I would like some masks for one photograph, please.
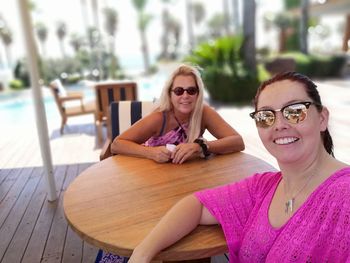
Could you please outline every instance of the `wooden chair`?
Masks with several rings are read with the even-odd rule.
[[[99,142],[102,142],[103,137],[102,132],[102,126],[105,125],[107,126],[107,138],[111,138],[109,123],[111,123],[107,120],[108,114],[110,104],[114,101],[128,101],[137,100],[137,83],[128,81],[112,81],[110,82],[103,82],[95,84],[96,98],[96,119],[97,135]]]
[[[117,102],[112,102],[110,106],[109,117],[110,122],[109,128],[110,126],[110,131],[111,137],[107,138],[106,142],[105,142],[100,155],[100,161],[112,155],[110,147],[111,147],[111,144],[116,137],[127,129],[133,124],[137,121],[151,112],[152,112],[155,107],[154,103],[150,101],[121,101]]]
[[[57,79],[48,84],[52,92],[61,116],[61,122],[60,133],[63,134],[64,128],[68,118],[73,116],[77,116],[89,114],[95,114],[95,103],[94,101],[87,103],[83,103],[83,94],[80,92],[67,92],[59,79]],[[79,101],[79,106],[68,106],[66,102],[71,102],[74,101]]]

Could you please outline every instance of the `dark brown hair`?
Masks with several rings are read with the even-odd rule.
[[[317,89],[317,85],[309,78],[306,76],[296,72],[284,72],[276,75],[262,83],[258,89],[253,101],[254,106],[257,111],[257,105],[259,97],[261,93],[265,88],[267,86],[275,82],[286,80],[295,81],[301,83],[305,88],[307,95],[311,98],[315,105],[318,111],[321,112],[323,107],[319,93]],[[325,131],[321,132],[321,136],[324,146],[326,150],[330,155],[334,156],[333,145],[333,141],[328,129],[327,127]]]

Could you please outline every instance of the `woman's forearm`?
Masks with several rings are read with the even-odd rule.
[[[140,244],[135,249],[130,259],[130,263],[150,262],[154,257],[157,254],[163,249],[171,245],[192,231],[200,222],[202,211],[202,205],[195,196],[191,195],[186,197],[180,201],[173,207],[166,214]]]
[[[242,151],[246,148],[245,147],[243,140],[241,136],[237,134],[238,135],[234,135],[226,137],[216,140],[207,142],[209,152],[217,154],[223,154]]]
[[[121,154],[138,157],[149,158],[148,154],[147,147],[140,144],[134,143],[136,142],[120,139],[115,139],[111,145],[111,152],[114,154]]]

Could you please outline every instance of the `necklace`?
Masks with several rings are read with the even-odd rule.
[[[294,206],[295,200],[298,196],[305,188],[310,182],[312,178],[315,174],[316,173],[312,173],[309,177],[305,183],[297,192],[294,196],[286,201],[285,206],[285,213],[288,214],[293,212],[294,208]],[[286,187],[284,183],[284,188],[286,194]]]

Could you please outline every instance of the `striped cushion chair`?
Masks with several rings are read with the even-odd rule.
[[[103,126],[107,125],[107,137],[109,138],[111,137],[109,124],[108,115],[110,104],[114,101],[126,101],[137,100],[137,83],[129,81],[106,81],[104,82],[99,82],[95,85],[96,97],[96,117],[97,137],[99,142],[102,142],[104,138],[103,133]]]
[[[140,119],[145,116],[152,112],[155,107],[154,103],[150,101],[120,101],[116,102],[112,102],[110,105],[109,117],[111,130],[110,129],[111,138],[108,138],[102,149],[100,156],[100,161],[112,155],[110,148],[112,142],[113,142],[114,138],[129,128],[133,124]]]

